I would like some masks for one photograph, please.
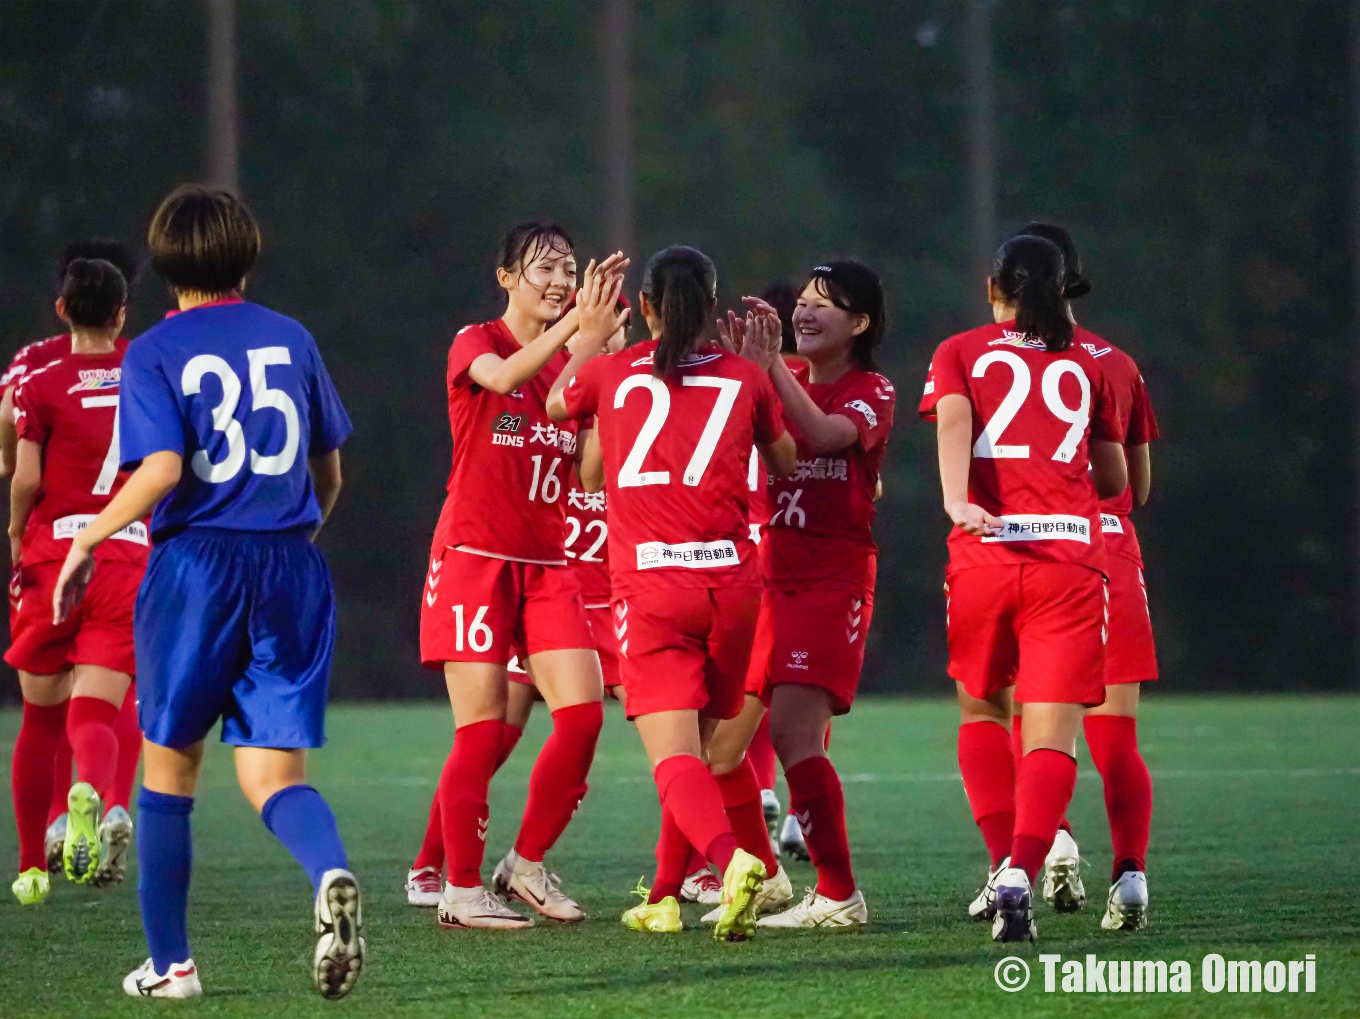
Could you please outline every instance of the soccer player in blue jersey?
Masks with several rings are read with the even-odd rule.
[[[364,960],[359,893],[330,807],[305,778],[306,749],[322,746],[335,627],[334,593],[327,564],[312,540],[335,503],[341,482],[339,449],[352,427],[311,336],[300,324],[241,298],[244,282],[260,250],[260,230],[244,205],[227,193],[187,184],[168,195],[153,218],[148,237],[153,265],[174,291],[180,309],[132,343],[123,362],[118,437],[120,463],[135,472],[108,506],[74,539],[54,594],[54,615],[60,620],[80,600],[94,570],[93,547],[153,508],[153,550],[135,607],[140,724],[145,735],[144,777],[139,802],[139,902],[151,957],[123,981],[128,995],[189,998],[203,993],[188,945],[186,912],[191,863],[190,815],[207,733],[222,718],[222,741],[234,745],[238,783],[267,826],[306,870],[313,883],[317,943],[312,979],[324,998],[342,998],[357,982]]]

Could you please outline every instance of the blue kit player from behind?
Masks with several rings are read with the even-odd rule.
[[[173,191],[158,208],[147,235],[154,267],[174,291],[180,309],[132,343],[123,362],[115,455],[125,469],[136,469],[118,495],[74,540],[54,595],[54,613],[59,620],[80,600],[95,567],[91,549],[154,507],[152,555],[134,608],[140,723],[145,736],[144,777],[139,800],[139,902],[151,957],[123,981],[128,995],[189,998],[203,993],[188,943],[186,913],[192,854],[190,818],[206,737],[220,717],[223,741],[234,746],[239,784],[270,830],[307,871],[313,883],[317,941],[312,978],[324,998],[341,998],[354,987],[364,962],[359,891],[329,805],[305,780],[306,750],[322,746],[336,615],[331,576],[313,538],[335,503],[341,483],[339,448],[352,428],[311,336],[299,323],[240,298],[260,249],[260,231],[248,210],[230,194],[190,185]]]

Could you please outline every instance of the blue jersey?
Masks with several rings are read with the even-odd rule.
[[[312,337],[299,323],[253,303],[235,301],[198,307],[167,318],[131,343],[124,360],[119,409],[119,436],[121,464],[129,471],[152,453],[171,450],[185,457],[181,481],[154,510],[152,536],[159,542],[193,525],[258,533],[319,526],[322,518],[308,469],[308,458],[334,451],[353,429]]]

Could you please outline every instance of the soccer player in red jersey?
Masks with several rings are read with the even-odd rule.
[[[556,421],[596,419],[607,492],[612,596],[627,714],[635,723],[652,764],[663,811],[657,878],[647,902],[624,915],[624,923],[639,930],[672,931],[681,929],[677,898],[693,845],[725,875],[716,939],[737,941],[754,933],[754,894],[768,874],[766,865],[740,845],[725,807],[725,795],[703,758],[717,720],[734,717],[742,708],[744,680],[759,603],[760,580],[748,523],[749,454],[755,444],[777,475],[792,469],[793,443],[780,420],[778,400],[766,375],[750,361],[704,340],[715,301],[716,275],[712,262],[697,250],[677,245],[652,256],[645,273],[639,305],[654,339],[590,361],[593,351],[583,344],[553,388],[547,408]],[[749,804],[767,856],[770,849],[757,791]],[[763,335],[777,335],[778,326],[765,317],[751,327]]]
[[[959,762],[968,798],[991,855],[992,871],[973,916],[993,919],[992,937],[999,941],[1033,939],[1032,886],[1066,809],[1076,780],[1075,741],[1084,708],[1103,703],[1106,623],[1105,548],[1100,528],[1098,499],[1117,496],[1127,485],[1118,402],[1099,360],[1076,342],[1062,295],[1064,264],[1061,250],[1043,238],[1021,235],[1001,246],[988,287],[995,323],[948,338],[935,352],[920,409],[923,418],[936,420],[944,506],[952,522],[946,583],[950,664],[960,704]],[[1011,749],[1011,699],[1025,707],[1023,756],[1017,769]]]
[[[1130,482],[1124,493],[1101,503],[1102,529],[1106,546],[1109,607],[1109,632],[1106,650],[1106,702],[1087,710],[1083,725],[1089,751],[1103,781],[1114,852],[1112,879],[1101,927],[1108,929],[1139,929],[1146,926],[1147,905],[1146,858],[1152,810],[1152,782],[1137,742],[1137,712],[1141,682],[1157,680],[1158,671],[1140,547],[1130,512],[1146,502],[1151,490],[1150,443],[1159,433],[1146,387],[1134,359],[1102,338],[1077,326],[1073,340],[1098,358],[1112,384],[1126,433],[1124,448]],[[1045,862],[1043,892],[1045,899],[1059,911],[1078,910],[1086,899],[1079,872],[1079,851],[1068,827],[1060,828]],[[1071,302],[1091,291],[1070,232],[1057,224],[1030,223],[1018,232],[1047,238],[1063,250],[1066,267],[1063,294],[1071,315]],[[1021,715],[1017,712],[1013,725],[1013,747],[1022,743]]]
[[[454,449],[447,498],[436,528],[422,603],[420,640],[423,664],[443,670],[454,716],[456,737],[439,782],[440,813],[449,873],[437,914],[444,926],[518,928],[533,924],[484,887],[480,874],[486,830],[488,785],[505,741],[508,689],[506,665],[519,648],[553,715],[554,729],[536,761],[518,839],[492,877],[496,888],[556,920],[580,920],[585,913],[559,889],[541,861],[568,823],[586,790],[586,779],[602,721],[602,680],[579,589],[564,552],[566,479],[576,448],[575,428],[558,428],[543,408],[549,387],[568,360],[563,348],[580,326],[583,341],[601,345],[627,318],[613,312],[627,261],[617,254],[584,274],[591,300],[562,316],[577,281],[573,245],[562,227],[526,223],[509,231],[499,252],[497,278],[508,299],[502,318],[461,329],[450,348],[447,377],[449,413]]]
[[[86,884],[101,875],[103,884],[120,875],[133,826],[124,804],[112,806],[119,767],[119,738],[115,726],[135,671],[132,626],[133,605],[150,550],[146,521],[133,522],[99,550],[100,568],[82,605],[67,621],[54,625],[50,608],[54,586],[73,537],[99,513],[122,485],[115,420],[122,361],[128,341],[117,339],[125,318],[126,282],[114,264],[96,258],[71,261],[58,303],[58,313],[71,327],[70,351],[25,373],[13,396],[19,441],[11,490],[10,549],[18,572],[18,608],[5,661],[18,670],[26,709],[14,752],[13,791],[20,838],[20,874],[12,889],[22,903],[43,902],[49,891],[43,835],[54,775],[53,761],[63,728],[72,745],[78,781],[67,790],[68,819],[63,848],[63,867],[69,880]]]

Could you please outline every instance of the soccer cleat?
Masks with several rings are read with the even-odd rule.
[[[517,913],[483,886],[465,888],[446,883],[437,910],[437,918],[441,927],[452,928],[505,929],[520,929],[534,926],[534,919]]]
[[[580,906],[560,891],[554,875],[547,871],[543,863],[528,861],[512,849],[498,864],[493,874],[493,889],[500,897],[517,899],[534,909],[543,916],[563,922],[576,922],[584,919],[586,915]]]
[[[103,812],[99,796],[90,784],[78,781],[71,788],[68,795],[68,821],[63,846],[63,867],[67,879],[75,883],[85,884],[90,881],[101,860],[102,850],[98,829]]]
[[[977,922],[990,921],[994,918],[996,910],[995,891],[996,881],[1000,874],[1010,867],[1010,857],[1006,856],[1000,861],[995,869],[990,870],[986,881],[968,908],[970,919]]]
[[[766,789],[761,791],[761,796],[764,819],[773,832],[776,827],[782,812],[780,802],[774,789]]]
[[[714,927],[714,939],[720,941],[745,941],[754,935],[756,922],[755,903],[756,894],[767,875],[764,866],[758,858],[738,848],[724,873],[720,913]]]
[[[832,900],[809,888],[802,902],[782,912],[763,917],[757,923],[758,927],[811,929],[816,928],[848,928],[868,923],[868,912],[862,893],[857,889],[849,899],[842,901]]]
[[[362,909],[359,887],[353,875],[348,870],[336,868],[323,873],[315,902],[315,931],[319,936],[313,961],[313,981],[319,993],[328,1000],[337,1000],[346,996],[357,983],[364,965],[366,947],[362,935]]]
[[[21,905],[35,905],[44,903],[50,894],[50,878],[47,872],[40,868],[35,867],[22,872],[11,885],[12,892]]]
[[[786,817],[780,830],[778,842],[781,854],[791,856],[796,859],[804,861],[810,861],[810,856],[802,831],[795,814],[791,812]]]
[[[193,959],[189,959],[181,963],[172,964],[164,975],[156,973],[152,959],[148,958],[143,964],[124,978],[123,989],[129,996],[184,999],[202,996],[203,992]]]
[[[438,906],[443,883],[437,868],[427,867],[409,870],[405,885],[405,890],[408,904],[413,906],[433,908]]]
[[[765,880],[753,898],[754,913],[758,917],[777,912],[785,908],[792,900],[792,885],[783,867],[779,866],[775,874]],[[721,915],[721,906],[702,917],[701,923],[716,923]]]
[[[1082,909],[1086,896],[1080,873],[1080,859],[1077,845],[1069,832],[1065,829],[1060,828],[1045,859],[1042,892],[1044,900],[1058,912],[1075,912]]]
[[[680,915],[679,904],[674,896],[668,896],[656,903],[647,903],[650,892],[643,884],[640,878],[637,888],[632,893],[640,896],[642,901],[622,914],[621,921],[628,929],[656,933],[676,933],[683,930],[683,923]]]
[[[126,872],[126,857],[133,833],[133,821],[123,806],[113,806],[108,812],[99,826],[99,836],[101,847],[100,860],[90,881],[91,886],[108,887],[122,882]]]
[[[67,813],[61,813],[48,827],[45,834],[45,849],[48,873],[54,877],[63,871],[63,850],[68,817]]]
[[[1141,871],[1125,871],[1111,887],[1108,894],[1106,911],[1101,921],[1101,927],[1107,930],[1138,930],[1146,927],[1149,900],[1145,873]]]
[[[1032,902],[1033,894],[1031,884],[1025,872],[1017,868],[1008,867],[995,877],[995,914],[992,927],[992,940],[999,942],[1034,941],[1037,935],[1037,927],[1032,918]]]
[[[709,870],[705,868],[686,877],[681,887],[680,900],[704,905],[717,905],[721,900],[722,880]]]

